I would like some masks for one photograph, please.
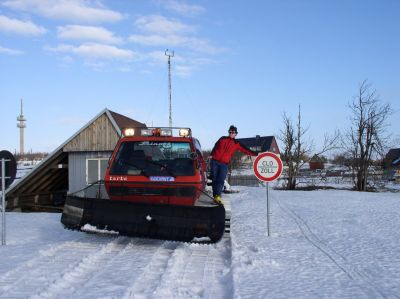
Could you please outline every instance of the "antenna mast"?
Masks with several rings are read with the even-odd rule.
[[[172,127],[172,104],[171,79],[171,57],[174,57],[174,51],[170,52],[168,49],[165,51],[165,55],[168,56],[168,69],[169,87],[169,127]]]

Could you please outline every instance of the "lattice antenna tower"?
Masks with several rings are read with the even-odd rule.
[[[20,154],[24,154],[24,130],[26,127],[26,119],[23,114],[23,101],[21,98],[21,109],[20,114],[17,118],[18,124],[17,122],[17,127],[20,128]]]
[[[168,56],[168,72],[169,86],[168,84],[169,90],[169,127],[172,127],[172,94],[171,75],[171,57],[174,57],[174,51],[169,51],[168,49],[165,51],[165,55]]]

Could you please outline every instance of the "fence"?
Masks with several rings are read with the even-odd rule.
[[[321,171],[301,170],[297,177],[297,184],[303,186],[312,186],[353,187],[353,174],[348,171],[333,171],[327,170]],[[254,174],[249,174],[249,169],[243,169],[242,172],[248,172],[245,174],[239,174],[242,170],[236,170],[236,173],[231,174],[228,178],[229,184],[233,186],[243,186],[256,187],[264,185],[255,176]],[[389,182],[394,181],[392,172],[387,172],[381,171],[374,171],[369,173],[368,178],[368,183],[370,188],[384,188]],[[279,185],[284,185],[287,180],[287,174],[284,172],[277,183]]]

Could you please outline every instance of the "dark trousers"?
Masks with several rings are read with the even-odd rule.
[[[211,160],[211,170],[212,182],[213,196],[220,195],[221,195],[222,191],[223,191],[224,183],[228,170],[228,165],[219,162],[214,160]]]

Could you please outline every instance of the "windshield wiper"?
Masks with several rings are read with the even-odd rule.
[[[121,159],[120,161],[119,159],[119,163],[126,164],[124,165],[132,166],[136,168],[141,171],[141,172],[144,176],[149,177],[149,176],[146,171],[145,171],[143,167],[141,167],[134,163],[126,161],[126,160]]]
[[[167,173],[175,178],[176,178],[176,176],[173,171],[173,170],[168,167],[167,165],[151,160],[144,160],[147,162],[151,164],[159,166],[164,169],[165,169]]]

